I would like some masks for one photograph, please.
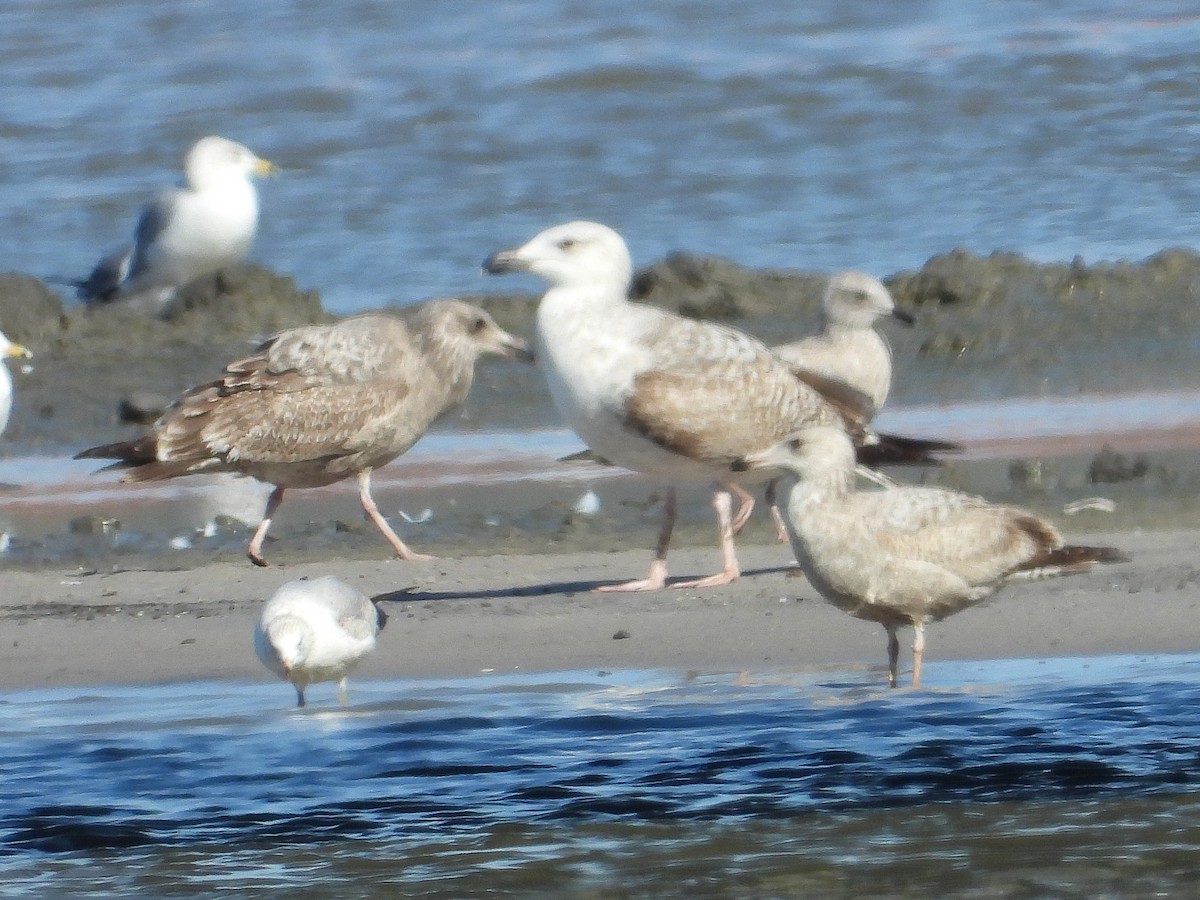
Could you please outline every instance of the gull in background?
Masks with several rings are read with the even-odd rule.
[[[90,306],[122,300],[135,301],[156,312],[171,298],[177,288],[198,277],[244,259],[256,235],[259,215],[258,195],[251,178],[276,173],[277,168],[242,145],[222,137],[210,136],[200,139],[184,157],[184,185],[162,192],[142,210],[135,229],[133,244],[102,258],[87,278],[74,283],[78,297]]]
[[[33,355],[27,348],[11,341],[0,331],[0,436],[5,432],[9,419],[13,403],[13,385],[11,375],[2,360],[6,358],[28,358]]]

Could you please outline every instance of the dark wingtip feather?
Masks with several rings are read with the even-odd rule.
[[[130,464],[154,461],[153,443],[144,438],[133,441],[125,441],[96,446],[79,452],[72,458],[77,459],[114,459]]]
[[[887,434],[878,434],[876,443],[864,445],[857,448],[856,455],[859,463],[869,466],[875,466],[887,464],[904,465],[939,465],[943,462],[936,454],[959,452],[963,446],[953,442],[909,437]]]
[[[1090,561],[1098,563],[1123,563],[1132,561],[1131,556],[1116,548],[1099,546],[1080,546],[1071,548],[1082,552],[1090,557]]]
[[[1096,564],[1122,563],[1131,561],[1129,556],[1113,547],[1068,545],[1059,548],[1044,550],[1016,568],[1018,572],[1035,572],[1042,569],[1058,570],[1062,572],[1074,572],[1085,571]]]
[[[388,616],[380,604],[375,600],[371,600],[376,612],[377,622],[377,633],[383,630],[389,618]]]

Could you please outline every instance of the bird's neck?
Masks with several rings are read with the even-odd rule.
[[[614,284],[594,284],[553,286],[543,297],[537,309],[536,326],[540,353],[571,353],[578,342],[588,346],[604,338],[607,329],[618,325],[626,313],[629,305],[624,289]]]
[[[847,466],[842,460],[826,459],[812,462],[806,469],[802,477],[792,473],[787,474],[784,482],[785,502],[788,509],[794,516],[801,517],[822,506],[841,501],[853,493],[855,473],[853,463]]]
[[[422,334],[420,338],[426,352],[430,373],[434,376],[430,381],[436,384],[438,389],[446,391],[447,397],[446,409],[452,408],[465,400],[472,384],[477,352],[475,348],[459,342],[440,340],[431,334]]]

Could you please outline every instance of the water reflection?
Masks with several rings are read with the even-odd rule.
[[[311,879],[352,876],[456,897],[502,883],[510,890],[602,892],[616,882],[645,897],[676,893],[684,882],[719,892],[748,878],[756,896],[834,890],[857,878],[894,889],[924,872],[949,892],[1005,884],[1052,885],[1082,876],[1111,888],[1132,872],[1129,854],[1097,860],[1088,855],[1122,840],[1135,842],[1141,877],[1178,887],[1200,842],[1187,830],[1200,780],[1200,727],[1192,713],[1200,697],[1200,655],[934,664],[941,691],[881,691],[869,675],[810,673],[737,678],[629,672],[356,684],[354,706],[343,709],[320,697],[308,711],[292,710],[276,685],[209,684],[8,694],[0,702],[7,799],[0,825],[0,874],[10,882],[101,894],[119,884],[153,891],[307,885]],[[71,861],[90,860],[86,883]]]

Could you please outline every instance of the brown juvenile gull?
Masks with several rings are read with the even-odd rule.
[[[403,560],[430,559],[409,550],[379,512],[370,494],[370,473],[407,451],[437,419],[464,401],[471,386],[476,359],[483,353],[530,359],[525,342],[499,328],[485,311],[454,299],[428,302],[406,322],[394,316],[372,314],[353,317],[331,325],[304,326],[285,331],[260,346],[251,356],[229,363],[220,379],[189,391],[176,401],[143,438],[85,450],[76,457],[118,459],[127,481],[150,481],[203,472],[238,472],[274,485],[262,520],[248,546],[248,557],[258,565],[267,565],[260,552],[268,529],[287,488],[321,487],[356,475],[364,510]]]
[[[574,222],[544,231],[518,249],[493,254],[483,265],[491,274],[525,271],[540,275],[552,285],[539,304],[536,320],[539,362],[559,413],[597,455],[613,463],[669,481],[712,481],[723,562],[722,572],[674,587],[702,587],[728,583],[740,576],[732,536],[748,518],[753,501],[729,468],[734,459],[767,447],[805,424],[827,424],[852,430],[857,440],[866,440],[864,411],[855,409],[852,399],[826,396],[754,338],[729,327],[696,321],[627,299],[633,264],[623,239],[609,227],[589,222]],[[604,588],[608,590],[654,590],[666,585],[666,555],[675,514],[674,487],[668,490],[655,559],[646,578]],[[740,508],[732,517],[732,494],[739,496]]]
[[[250,178],[275,173],[276,167],[237,142],[221,137],[211,136],[200,139],[184,157],[184,186],[162,192],[142,210],[136,226],[133,244],[101,259],[86,280],[75,282],[78,297],[89,305],[136,298],[156,312],[182,284],[229,264],[240,262],[247,254],[257,231],[259,208],[257,192]]]
[[[842,430],[825,426],[801,429],[773,447],[747,456],[733,465],[737,469],[787,470],[782,480],[785,517],[795,556],[806,576],[827,601],[853,616],[882,624],[888,635],[889,685],[897,686],[898,628],[910,624],[914,629],[913,687],[920,687],[925,625],[983,601],[1010,581],[1084,572],[1097,563],[1126,561],[1126,557],[1111,547],[1067,546],[1053,524],[1022,509],[992,505],[980,498],[945,489],[906,486],[867,492],[855,491],[855,450]]]
[[[348,701],[345,678],[375,648],[376,637],[387,622],[387,614],[361,592],[331,575],[310,580],[297,580],[282,585],[265,604],[254,632],[255,653],[266,667],[295,686],[298,707],[306,706],[305,689],[310,684],[329,681],[338,681],[339,701],[344,706]]]

